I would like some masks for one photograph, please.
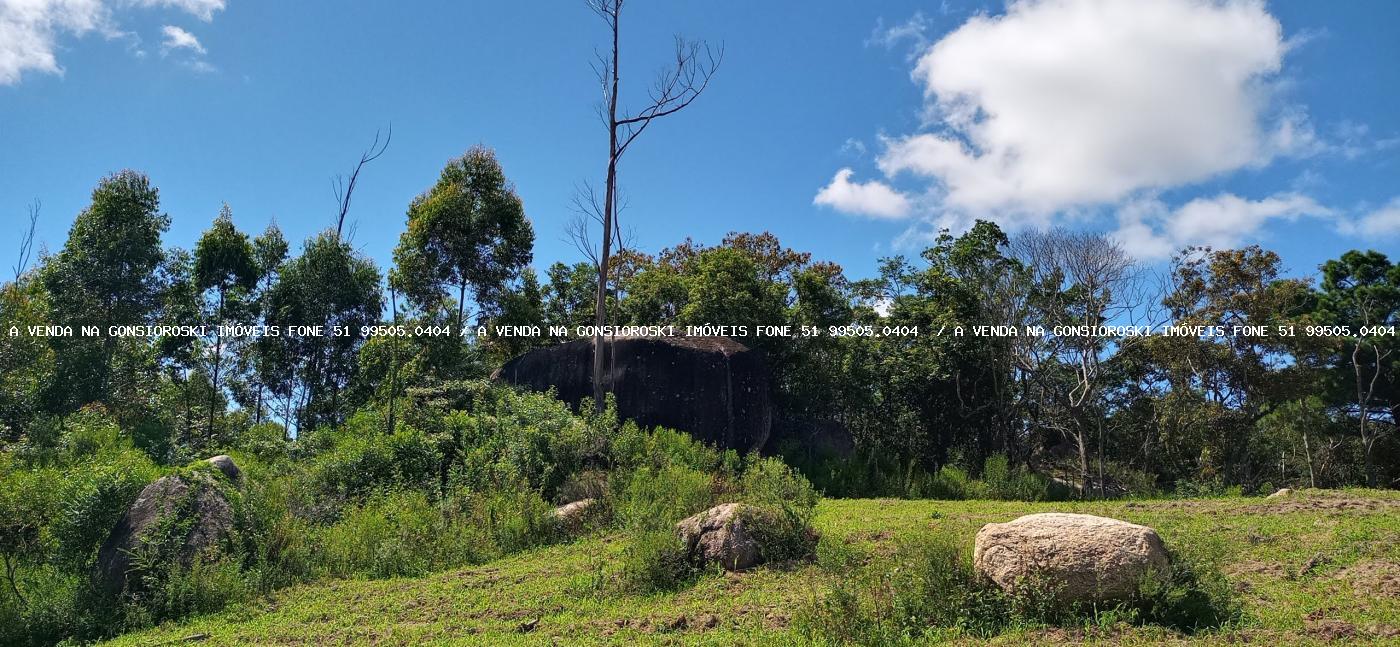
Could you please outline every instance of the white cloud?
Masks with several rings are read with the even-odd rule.
[[[866,47],[879,46],[889,49],[893,49],[906,41],[920,50],[928,44],[926,34],[931,24],[921,11],[917,11],[906,21],[886,26],[883,18],[878,18],[875,26],[866,42]]]
[[[108,31],[108,11],[100,0],[0,0],[0,85],[11,85],[17,83],[24,72],[30,70],[51,74],[63,74],[54,52],[56,34],[63,33],[82,35],[96,31]]]
[[[167,53],[173,50],[182,49],[188,49],[200,55],[206,54],[206,50],[194,35],[177,26],[165,25],[162,29],[164,40],[162,46],[162,52]]]
[[[889,176],[907,172],[935,180],[946,192],[944,208],[1011,217],[1121,201],[1140,191],[1182,185],[1263,161],[1274,150],[1305,138],[1295,117],[1277,144],[1262,123],[1268,100],[1260,81],[1279,71],[1285,47],[1279,23],[1256,1],[1149,0],[1127,3],[1110,0],[1022,0],[1011,5],[1003,17],[975,16],[929,48],[918,60],[912,75],[922,86],[940,131],[888,139],[879,167]]]
[[[1396,197],[1383,207],[1366,213],[1354,222],[1342,222],[1339,227],[1343,233],[1372,238],[1383,238],[1400,237],[1400,197]]]
[[[1160,260],[1186,245],[1236,246],[1266,232],[1271,225],[1307,217],[1328,218],[1339,224],[1387,231],[1400,217],[1383,210],[1352,223],[1300,192],[1282,192],[1256,201],[1225,192],[1173,206],[1158,197],[1164,191],[1195,186],[1242,169],[1261,168],[1277,158],[1352,153],[1367,134],[1364,127],[1349,126],[1334,137],[1320,137],[1305,107],[1284,101],[1290,83],[1281,72],[1286,54],[1312,37],[1304,32],[1289,39],[1261,0],[1011,0],[1000,15],[977,14],[933,43],[923,43],[910,76],[924,90],[923,125],[917,132],[883,137],[876,163],[884,178],[856,184],[847,168],[817,194],[817,202],[853,212],[876,200],[857,198],[857,189],[895,194],[890,182],[902,178],[902,212],[920,216],[896,243],[918,243],[942,228],[962,230],[979,218],[993,219],[1009,230],[1088,222],[1113,212],[1118,218],[1116,236],[1135,257]],[[907,23],[887,27],[881,22],[867,44],[891,46],[923,37],[928,25],[920,13]]]
[[[226,9],[226,0],[124,0],[130,4],[145,8],[170,8],[179,10],[196,17],[205,22],[210,22],[213,18],[213,13]]]
[[[1118,211],[1119,228],[1113,235],[1129,254],[1143,260],[1160,260],[1188,245],[1201,245],[1216,248],[1232,248],[1258,235],[1276,220],[1293,221],[1301,217],[1332,217],[1335,213],[1306,196],[1294,193],[1282,193],[1259,200],[1249,200],[1230,193],[1225,193],[1212,197],[1194,199],[1172,210],[1155,198],[1144,198],[1127,202]]]
[[[64,70],[57,57],[58,39],[63,36],[82,37],[95,32],[109,39],[135,36],[121,32],[113,15],[116,10],[132,7],[173,9],[187,13],[205,21],[212,20],[214,13],[225,8],[226,0],[0,0],[0,85],[13,85],[21,81],[26,72],[61,75]],[[132,54],[140,56],[138,48]]]
[[[839,211],[885,219],[897,219],[906,216],[910,211],[910,203],[908,198],[882,182],[872,181],[863,183],[851,181],[852,169],[845,167],[836,173],[831,182],[820,190],[813,200],[814,204],[832,207]]]

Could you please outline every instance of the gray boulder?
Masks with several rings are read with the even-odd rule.
[[[238,482],[241,476],[241,471],[232,458],[226,455],[218,455],[205,460],[209,463],[213,465],[231,481]]]
[[[1008,592],[1030,585],[1049,587],[1061,602],[1090,602],[1123,599],[1136,594],[1141,579],[1150,571],[1164,571],[1169,565],[1168,555],[1160,536],[1151,528],[1114,519],[1082,514],[1043,513],[1024,516],[1010,522],[987,524],[976,535],[973,561],[976,572]]]
[[[183,567],[189,567],[197,557],[215,553],[232,538],[235,526],[235,511],[216,476],[210,473],[196,471],[186,475],[167,475],[146,486],[112,530],[99,549],[96,576],[99,587],[110,593],[119,593],[134,583],[127,580],[138,567],[138,557],[149,550],[173,549],[173,554],[150,555],[159,560],[176,559]],[[227,476],[230,467],[237,475],[239,469],[226,455],[209,461]]]
[[[702,565],[718,563],[727,570],[733,571],[742,570],[762,563],[763,559],[761,547],[748,526],[755,517],[748,506],[737,503],[725,503],[680,521],[676,527],[677,534],[685,546],[687,555],[692,562]]]
[[[554,508],[547,516],[560,527],[571,532],[577,531],[583,528],[588,519],[597,509],[598,500],[593,498],[587,498],[573,502]]]

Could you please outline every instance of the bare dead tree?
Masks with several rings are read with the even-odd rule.
[[[648,94],[648,103],[638,112],[620,111],[620,20],[624,0],[587,0],[588,6],[607,24],[611,37],[611,48],[608,55],[598,54],[593,67],[603,91],[603,99],[599,107],[599,116],[608,129],[609,149],[602,213],[601,247],[597,255],[598,283],[596,294],[593,366],[593,391],[595,406],[601,411],[604,405],[603,361],[601,328],[607,323],[608,266],[613,246],[617,200],[617,164],[634,141],[655,121],[683,110],[704,92],[723,59],[723,47],[713,50],[703,42],[675,38],[675,56],[673,65],[659,72]]]
[[[28,267],[32,254],[36,230],[41,210],[42,203],[37,199],[28,206],[28,213],[29,223],[25,233],[21,236],[17,261],[13,268],[15,283],[18,284],[21,277]]]
[[[1057,229],[1025,233],[1013,241],[1013,251],[1032,270],[1034,310],[1046,328],[1044,335],[1032,337],[1017,348],[1019,370],[1063,416],[1046,416],[1039,424],[1058,432],[1077,449],[1080,487],[1087,494],[1090,488],[1089,440],[1097,435],[1099,495],[1104,495],[1103,449],[1106,438],[1104,402],[1104,363],[1111,355],[1147,337],[1110,335],[1115,326],[1156,326],[1162,315],[1148,274],[1116,242],[1101,234]],[[1055,334],[1056,325],[1067,330],[1078,334]]]
[[[595,224],[601,228],[604,222],[605,212],[602,202],[602,198],[591,183],[586,181],[575,187],[574,193],[571,197],[571,207],[575,215],[565,224],[565,240],[571,244],[590,261],[596,272],[600,265],[600,248],[592,230]],[[619,188],[615,194],[613,216],[613,243],[616,247],[616,252],[610,255],[615,256],[627,249],[634,247],[635,237],[635,228],[622,228],[621,215],[627,210],[628,202],[623,196]]]
[[[332,191],[336,199],[338,210],[336,221],[336,232],[337,238],[341,236],[350,205],[353,192],[356,187],[358,178],[362,170],[366,165],[380,157],[387,149],[392,139],[392,124],[382,142],[380,141],[381,132],[377,130],[371,144],[363,153],[352,171],[348,176],[338,175],[332,179]]]

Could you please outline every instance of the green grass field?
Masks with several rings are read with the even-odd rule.
[[[512,556],[489,564],[412,579],[324,582],[287,589],[251,604],[118,638],[112,645],[207,644],[386,644],[629,645],[633,644],[774,645],[811,643],[797,627],[799,615],[839,577],[849,577],[854,570],[889,567],[882,561],[902,539],[924,533],[952,533],[971,550],[974,533],[984,523],[1008,520],[1030,512],[1065,511],[1105,515],[1155,527],[1170,546],[1214,553],[1245,604],[1245,619],[1228,627],[1188,637],[1160,628],[1131,626],[1099,618],[1075,627],[1025,628],[983,642],[1012,645],[1081,642],[1144,644],[1400,644],[1400,492],[1350,490],[1304,492],[1289,499],[1231,498],[1033,504],[981,501],[828,500],[821,504],[816,522],[825,542],[838,542],[849,549],[819,551],[843,556],[851,565],[844,569],[818,562],[764,567],[740,574],[708,573],[677,592],[642,596],[623,593],[605,584],[624,544],[619,537],[593,537]]]

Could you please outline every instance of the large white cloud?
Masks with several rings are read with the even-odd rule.
[[[1258,80],[1279,70],[1285,47],[1279,23],[1257,2],[1205,2],[1197,0],[1041,0],[1014,3],[1003,17],[975,17],[934,45],[918,61],[914,74],[950,133],[917,135],[891,141],[880,166],[888,175],[906,171],[938,178],[947,189],[947,205],[974,210],[1048,211],[1118,200],[1140,189],[1176,186],[1242,167],[1268,154],[1268,140],[1261,135],[1260,116],[1265,103]]]
[[[924,215],[930,224],[959,227],[976,218],[992,218],[1011,228],[1045,225],[1105,209],[1130,214],[1163,190],[1196,184],[1243,168],[1263,166],[1278,155],[1310,155],[1324,148],[1301,107],[1280,105],[1274,90],[1288,45],[1279,22],[1256,0],[1017,0],[1000,15],[976,15],[922,51],[911,75],[924,90],[926,123],[921,132],[883,138],[884,148],[876,161],[885,178],[860,182],[847,175],[844,182],[874,191],[904,187],[915,203],[933,207]],[[1141,231],[1138,241],[1158,243],[1215,243],[1236,238],[1200,222],[1141,217],[1126,224]],[[1244,225],[1255,222],[1250,214],[1270,213],[1284,202],[1297,212],[1315,212],[1322,208],[1277,196],[1255,201],[1225,195],[1174,209],[1161,206],[1169,217],[1193,218],[1214,202]]]
[[[123,36],[113,17],[115,11],[130,7],[169,8],[183,12],[205,21],[212,20],[214,13],[225,8],[227,0],[0,0],[0,86],[19,83],[26,72],[60,74],[64,71],[57,58],[58,38],[65,35],[79,37],[96,32],[108,38]]]

